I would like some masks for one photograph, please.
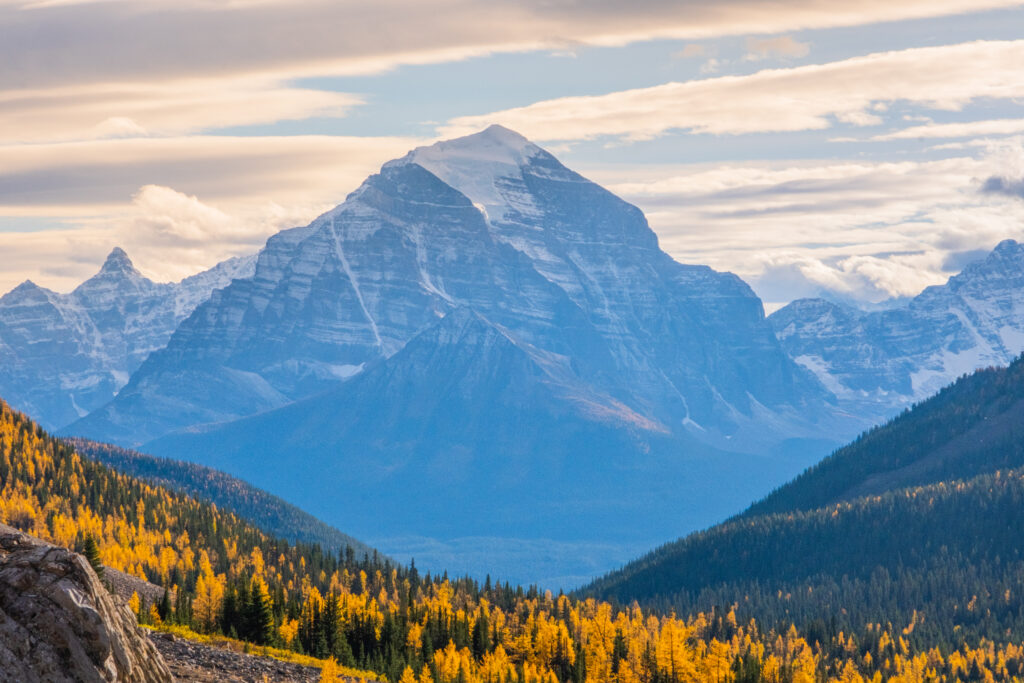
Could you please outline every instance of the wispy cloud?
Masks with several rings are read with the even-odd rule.
[[[747,39],[746,43],[747,53],[744,58],[749,61],[757,61],[770,58],[797,58],[806,56],[810,51],[810,45],[796,40],[789,35],[769,38],[760,38],[752,37]]]
[[[443,135],[459,135],[491,123],[501,123],[538,140],[590,139],[602,136],[620,136],[632,139],[649,139],[674,129],[713,134],[734,134],[827,129],[837,120],[859,125],[878,124],[877,104],[903,101],[934,109],[957,110],[976,98],[1024,98],[1024,41],[981,41],[963,44],[878,53],[825,64],[766,70],[747,76],[728,76],[615,92],[607,95],[559,98],[483,115],[455,118],[442,128]]]
[[[317,136],[250,137],[190,136],[185,137],[112,139],[70,143],[0,146],[0,215],[91,215],[125,203],[143,184],[170,186],[190,194],[218,201],[245,201],[267,196],[281,203],[339,201],[384,162],[425,141],[417,138]]]
[[[6,255],[0,273],[0,293],[28,277],[55,289],[67,289],[91,273],[113,245],[125,246],[142,271],[161,280],[179,279],[227,257],[258,248],[267,236],[278,229],[306,224],[319,213],[335,205],[387,159],[399,156],[425,141],[411,138],[351,138],[327,136],[241,137],[194,136],[190,137],[111,139],[72,143],[0,146],[0,218],[44,221],[52,228],[32,231],[0,230],[0,251]]]
[[[975,137],[989,135],[1008,135],[1024,133],[1024,119],[999,119],[940,124],[929,123],[924,125],[914,126],[871,137],[875,141],[887,141],[903,139]]]
[[[568,44],[618,45],[657,38],[699,39],[727,35],[771,35],[798,30],[947,15],[1017,5],[1016,0],[862,0],[856,3],[839,3],[828,0],[795,0],[782,4],[750,0],[690,1],[642,0],[626,3],[561,0],[441,0],[425,3],[418,0],[379,0],[359,3],[318,0],[272,0],[220,2],[205,0],[112,0],[101,2],[40,2],[36,0],[8,0],[0,5],[0,64],[0,88],[47,87],[94,81],[98,73],[105,82],[144,82],[148,80],[250,74],[296,77],[337,73],[373,73],[402,64],[446,61],[497,51],[561,48]],[[387,39],[382,41],[380,32],[366,27],[387,27]]]
[[[214,129],[324,116],[341,117],[363,100],[355,95],[291,87],[268,79],[199,79],[153,83],[112,83],[68,86],[46,89],[27,89],[0,91],[0,143],[81,140],[109,137],[182,135]]]

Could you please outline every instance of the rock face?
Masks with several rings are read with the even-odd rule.
[[[216,289],[228,285],[233,278],[251,275],[255,257],[233,259],[178,283],[155,283],[139,274],[123,250],[114,248],[98,273],[68,294],[60,294],[26,281],[0,299],[0,393],[16,408],[30,414],[47,429],[56,429],[73,421],[110,401],[150,352],[165,346],[176,326]]]
[[[42,543],[6,526],[0,525],[0,672],[4,681],[60,683],[66,681],[84,683],[114,681],[153,683],[173,680],[169,670],[156,650],[139,627],[129,609],[110,596],[84,558],[67,550]]]
[[[768,318],[785,350],[799,363],[810,370],[850,409],[874,423],[906,407],[931,395],[960,376],[981,367],[1009,365],[1024,349],[1024,246],[1010,239],[999,244],[985,259],[970,265],[944,285],[930,287],[903,306],[889,310],[867,312],[819,299],[797,300]]]

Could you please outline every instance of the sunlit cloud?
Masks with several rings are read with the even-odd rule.
[[[988,135],[1008,135],[1024,133],[1024,119],[999,119],[940,124],[928,123],[924,125],[914,126],[871,137],[875,141],[887,141],[905,139],[944,138],[974,137]]]
[[[581,3],[570,0],[442,0],[426,3],[410,0],[380,0],[363,3],[339,3],[322,0],[269,0],[217,3],[206,0],[115,0],[89,3],[10,0],[0,4],[0,62],[6,66],[0,74],[1,89],[60,86],[93,81],[98,73],[104,82],[134,82],[242,74],[295,78],[314,75],[372,73],[404,64],[434,63],[490,53],[535,49],[560,49],[573,44],[618,45],[659,38],[698,39],[729,35],[770,35],[800,30],[939,16],[1015,6],[1015,0],[863,0],[854,4],[827,0],[793,0],[782,5],[751,0],[723,0],[715,2],[648,0],[626,3],[599,2]]]
[[[1020,178],[1007,152],[991,152],[982,158],[956,157],[933,161],[883,162],[766,162],[666,168],[589,170],[587,175],[609,184],[610,188],[644,209],[664,248],[681,262],[704,263],[742,275],[767,302],[785,302],[798,297],[824,294],[869,302],[919,293],[924,287],[942,282],[964,265],[959,255],[990,248],[1005,238],[1024,238],[1024,204],[1019,198],[979,193],[984,179],[997,174]]]
[[[929,108],[956,111],[977,98],[1024,98],[1024,41],[982,41],[963,44],[878,53],[825,64],[766,70],[747,76],[726,76],[623,91],[598,96],[564,97],[482,115],[457,117],[441,129],[445,136],[461,135],[490,123],[500,123],[539,140],[572,140],[616,135],[636,140],[653,138],[674,129],[716,135],[829,129],[837,120],[857,125],[878,125],[877,103],[908,102]]]
[[[210,266],[225,258],[257,250],[270,233],[305,223],[342,200],[385,161],[401,155],[424,141],[412,138],[351,138],[324,136],[263,137],[248,138],[195,136],[178,138],[109,139],[84,142],[0,147],[0,219],[35,219],[48,223],[49,229],[0,231],[0,248],[6,256],[0,274],[0,292],[6,291],[28,277],[57,290],[66,290],[92,273],[112,246],[123,246],[143,272],[159,280],[176,280]]]
[[[338,203],[368,175],[376,171],[383,162],[425,142],[417,137],[386,137],[298,136],[268,137],[190,136],[184,137],[111,139],[69,143],[0,146],[0,216],[35,215],[91,215],[125,203],[142,185],[164,185],[210,200],[244,202],[265,196],[281,203]]]
[[[341,117],[363,100],[354,95],[291,87],[261,79],[242,80],[232,78],[153,83],[135,83],[71,86],[45,90],[33,89],[0,91],[0,143],[97,139],[109,137],[166,136],[187,134],[214,129],[316,117]]]

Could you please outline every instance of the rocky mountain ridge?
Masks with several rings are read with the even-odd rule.
[[[757,449],[756,441],[819,432],[817,404],[830,398],[810,374],[785,357],[764,318],[761,302],[740,278],[705,267],[680,265],[661,250],[641,211],[561,165],[553,156],[509,130],[494,126],[482,133],[420,149],[385,165],[342,204],[302,229],[279,233],[260,254],[254,275],[218,292],[179,327],[166,348],[150,357],[113,402],[75,425],[71,432],[134,445],[174,430],[255,414],[322,391],[395,354],[412,338],[458,307],[472,309],[562,369],[593,395],[602,394],[666,432],[685,432],[718,446]]]
[[[787,353],[816,376],[844,405],[875,423],[918,401],[927,398],[962,375],[983,367],[1007,365],[1024,351],[1024,245],[1006,239],[981,261],[969,265],[943,285],[930,287],[904,305],[885,310],[863,311],[855,307],[819,299],[800,299],[773,313],[768,319]]]
[[[113,248],[98,273],[67,294],[56,293],[27,280],[0,299],[0,393],[19,409],[31,414],[48,428],[57,428],[72,422],[112,399],[150,352],[163,347],[179,323],[216,289],[251,273],[254,258],[235,258],[176,283],[156,283],[141,275],[121,248]]]
[[[808,464],[847,417],[832,411],[830,396],[811,374],[786,357],[765,319],[761,301],[739,277],[703,266],[679,264],[662,250],[641,211],[561,164],[554,156],[511,131],[495,126],[480,133],[419,149],[384,165],[341,204],[304,227],[274,235],[259,255],[254,275],[217,291],[177,328],[166,348],[151,355],[112,402],[66,429],[66,433],[125,444],[146,444],[145,450],[170,457],[186,457],[227,471],[288,498],[315,501],[310,512],[372,538],[380,538],[382,518],[358,501],[383,491],[422,509],[419,521],[437,520],[452,537],[483,532],[476,522],[491,519],[489,536],[575,542],[598,527],[620,539],[631,532],[616,511],[620,498],[646,502],[632,513],[664,519],[674,495],[685,497],[685,525],[707,524]],[[445,515],[419,483],[425,479],[441,485],[449,502],[474,510],[484,505],[499,511],[490,517]],[[674,526],[648,529],[653,541]],[[786,444],[788,457],[763,457]],[[600,485],[601,501],[583,482]]]

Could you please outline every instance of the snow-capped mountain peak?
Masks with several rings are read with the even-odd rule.
[[[413,163],[418,164],[466,196],[491,220],[500,220],[514,213],[538,214],[538,210],[521,188],[525,168],[539,157],[553,158],[540,148],[519,134],[501,126],[494,125],[478,133],[418,148],[385,166]]]
[[[118,273],[131,274],[135,275],[139,273],[125,251],[120,247],[114,247],[105,260],[101,268],[100,273]]]
[[[0,298],[0,394],[14,406],[29,413],[49,428],[62,426],[109,400],[150,352],[165,345],[176,326],[216,289],[224,286],[236,277],[246,277],[252,273],[254,258],[234,259],[178,283],[155,283],[139,273],[124,250],[115,246],[97,272],[70,293],[57,293],[27,280]]]
[[[518,133],[498,125],[493,125],[483,131],[462,137],[443,141],[414,149],[401,159],[391,163],[411,162],[420,163],[430,170],[428,165],[444,166],[464,164],[468,162],[480,165],[507,166],[523,166],[534,156],[543,153],[542,149]]]

